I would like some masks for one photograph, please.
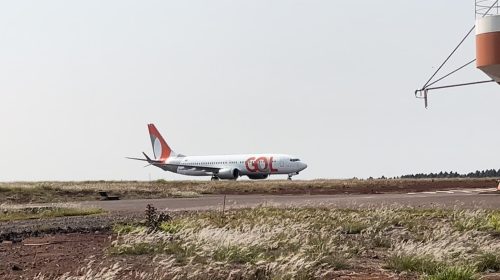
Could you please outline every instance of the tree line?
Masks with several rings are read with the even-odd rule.
[[[457,172],[452,172],[454,171],[449,172],[429,173],[423,173],[404,175],[399,178],[406,179],[423,179],[430,178],[428,179],[447,178],[483,178],[500,177],[500,170],[491,169],[487,169],[489,170],[484,170],[480,171],[478,170],[474,172],[470,172],[466,174],[460,174]]]

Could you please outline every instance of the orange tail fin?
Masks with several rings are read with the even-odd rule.
[[[156,128],[154,124],[148,124],[148,128],[154,153],[155,159],[162,161],[163,161],[167,160],[170,156],[175,154],[171,149],[165,140]]]

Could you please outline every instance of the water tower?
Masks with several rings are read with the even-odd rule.
[[[500,0],[475,0],[475,14],[476,20],[475,24],[467,33],[439,67],[427,81],[422,88],[415,91],[415,97],[425,100],[425,106],[427,109],[428,101],[428,95],[429,91],[458,87],[475,85],[495,82],[500,84]],[[449,73],[440,77],[437,76],[471,34],[475,31],[476,35],[476,57]],[[445,85],[437,86],[437,84],[459,71],[474,63],[475,62],[477,68],[489,76],[488,80],[469,82],[457,84]]]
[[[476,67],[481,70],[498,83],[500,83],[500,10],[499,1],[487,0],[476,0]]]

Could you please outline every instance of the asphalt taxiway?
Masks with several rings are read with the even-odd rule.
[[[338,207],[345,208],[360,207],[399,206],[421,207],[464,208],[475,208],[500,209],[500,192],[493,189],[462,189],[460,190],[453,190],[413,193],[393,194],[349,195],[226,195],[225,200],[225,209],[253,207],[259,206],[294,207]],[[108,211],[143,211],[148,203],[159,209],[173,211],[196,210],[209,210],[222,209],[224,202],[224,195],[205,195],[194,198],[139,199],[135,200],[97,201],[78,202],[81,205],[98,207]]]

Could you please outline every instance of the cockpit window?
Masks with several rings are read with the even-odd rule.
[[[290,159],[291,162],[299,162],[300,160],[301,159],[293,158],[295,159]]]

